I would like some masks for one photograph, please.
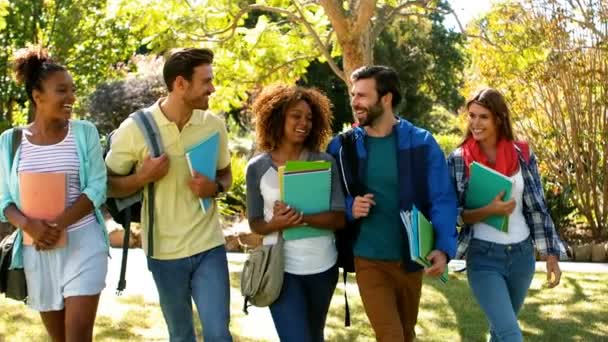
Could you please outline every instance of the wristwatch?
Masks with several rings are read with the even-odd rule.
[[[214,197],[216,197],[221,193],[225,191],[224,186],[219,180],[215,180],[216,188],[216,194],[215,192]]]

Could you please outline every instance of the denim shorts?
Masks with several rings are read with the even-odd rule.
[[[68,231],[67,247],[37,252],[33,246],[23,246],[23,260],[28,292],[27,305],[31,308],[38,311],[56,311],[64,309],[64,297],[82,296],[99,294],[104,288],[108,265],[108,251],[102,229],[96,221],[86,226],[73,231]]]

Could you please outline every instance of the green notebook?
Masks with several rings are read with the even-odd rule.
[[[477,209],[488,205],[500,192],[505,191],[502,201],[510,200],[513,183],[510,178],[488,167],[476,162],[472,162],[470,169],[470,177],[465,196],[465,209]],[[491,215],[482,221],[502,232],[508,232],[508,216]]]
[[[288,161],[285,165],[279,168],[279,177],[282,201],[289,205],[297,210],[306,214],[314,214],[329,211],[331,207],[331,163],[323,161]],[[310,226],[302,226],[286,229],[283,233],[284,240],[293,240],[334,234],[331,230],[312,227]]]
[[[431,223],[426,218],[414,205],[410,212],[401,212],[400,215],[407,234],[411,260],[426,268],[431,267],[432,263],[425,258],[434,250],[434,230]],[[438,279],[443,283],[447,283],[448,279],[448,268],[446,264],[444,272]]]

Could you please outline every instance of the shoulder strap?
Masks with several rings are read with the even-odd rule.
[[[528,143],[524,141],[514,141],[515,146],[519,149],[526,163],[529,163],[530,159],[530,148]]]
[[[146,144],[154,157],[160,156],[163,152],[163,147],[159,129],[153,117],[151,112],[147,110],[140,110],[130,115],[130,116],[136,123],[143,135],[145,140]]]
[[[345,159],[340,161],[342,165],[345,161],[348,165],[348,171],[342,166],[342,173],[350,172],[350,177],[351,183],[347,184],[348,179],[344,173],[342,176],[346,189],[352,197],[363,194],[365,191],[361,183],[358,178],[359,161],[357,155],[356,138],[354,130],[350,130],[340,134],[342,149],[339,157]]]
[[[10,157],[9,165],[12,169],[12,165],[18,149],[21,143],[22,137],[22,128],[20,127],[15,127],[13,128],[12,137],[12,147]]]
[[[160,156],[163,152],[163,147],[161,139],[160,132],[151,112],[147,110],[140,110],[130,115],[139,127],[144,137],[144,139],[149,149],[154,157]],[[154,252],[153,234],[154,228],[154,218],[155,198],[154,183],[149,183],[147,187],[148,199],[148,256],[153,258]]]

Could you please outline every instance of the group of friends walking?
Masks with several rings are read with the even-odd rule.
[[[346,145],[340,136],[331,137],[332,104],[324,94],[313,88],[281,84],[263,88],[251,107],[255,120],[256,152],[246,169],[247,215],[251,230],[264,236],[264,243],[272,243],[283,230],[305,224],[332,231],[357,228],[353,248],[356,279],[363,306],[378,341],[414,341],[423,276],[440,277],[451,258],[466,259],[468,283],[488,322],[492,341],[523,341],[522,332],[517,319],[535,271],[535,249],[546,262],[550,288],[559,284],[561,274],[558,261],[566,251],[551,219],[543,193],[536,157],[526,143],[515,139],[509,110],[503,96],[496,89],[484,88],[465,104],[468,125],[464,141],[446,158],[431,133],[408,122],[394,111],[402,99],[398,76],[391,67],[373,65],[360,67],[351,74],[350,104],[359,124],[350,129],[355,143]],[[34,113],[34,120],[24,128],[19,148],[12,159],[12,128],[0,135],[0,219],[20,228],[10,267],[25,269],[29,307],[38,311],[52,341],[90,341],[108,266],[108,240],[101,209],[107,197],[127,197],[154,183],[153,226],[146,214],[150,201],[145,190],[142,209],[143,244],[171,341],[196,341],[192,307],[193,300],[201,321],[204,341],[231,341],[229,272],[218,208],[215,204],[203,213],[199,199],[216,197],[230,188],[232,181],[228,136],[224,120],[208,112],[210,95],[215,91],[212,50],[195,48],[175,49],[167,58],[162,71],[168,94],[146,109],[158,127],[164,153],[152,157],[144,137],[133,118],[127,118],[114,133],[105,160],[96,127],[87,121],[71,119],[75,96],[74,83],[67,68],[51,59],[43,48],[33,47],[18,51],[14,63],[17,80],[24,86]],[[280,341],[323,342],[326,318],[338,279],[337,252],[334,234],[284,241],[284,280],[279,297],[269,307]],[[293,160],[323,160],[332,163],[330,211],[307,215],[281,201],[278,168]],[[60,172],[68,175],[68,203],[64,212],[51,222],[25,216],[20,207],[19,174],[23,172]],[[485,207],[465,210],[465,194],[473,161],[488,166],[514,181],[511,199],[503,201],[500,195]],[[408,243],[399,212],[417,206],[434,225],[435,247],[428,257],[432,266],[425,269],[410,260]],[[189,148],[212,134],[219,133],[216,180],[190,172],[185,153]],[[508,216],[508,233],[499,232],[482,221],[492,215]],[[69,238],[66,248],[52,248],[65,230]],[[24,233],[34,238],[31,246],[22,243]],[[150,225],[153,230],[154,244],[146,242]],[[346,153],[356,156],[357,165],[350,165]],[[358,194],[348,185],[357,183]]]

